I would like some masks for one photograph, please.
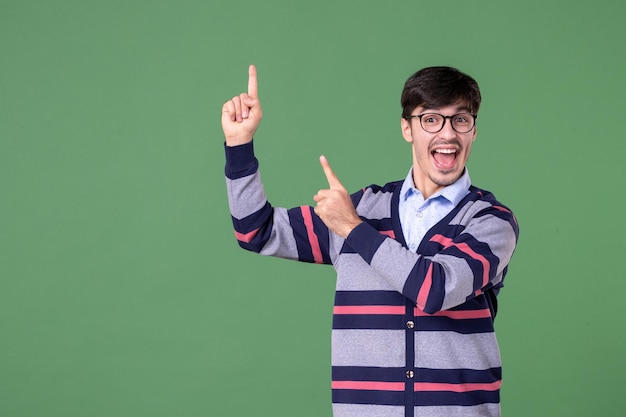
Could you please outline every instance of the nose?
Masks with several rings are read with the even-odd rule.
[[[444,123],[442,128],[439,133],[440,136],[444,138],[451,138],[456,137],[457,132],[453,129],[452,125],[452,121],[451,118],[446,117],[445,119],[444,117]]]

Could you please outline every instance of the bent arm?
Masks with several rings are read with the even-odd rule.
[[[485,292],[501,282],[506,272],[507,266],[515,249],[518,233],[518,227],[512,213],[492,206],[475,214],[462,232],[455,236],[433,235],[427,245],[437,245],[433,256],[425,256],[408,250],[395,240],[382,235],[371,226],[365,223],[358,226],[348,235],[346,242],[361,255],[364,260],[398,291],[414,302],[416,306],[425,312],[431,314],[457,306]]]
[[[242,248],[261,254],[306,262],[331,264],[329,231],[310,206],[303,206],[290,209],[274,207],[269,203],[262,184],[258,161],[254,155],[253,141],[239,146],[225,146],[226,158],[225,172],[229,205],[236,238]]]

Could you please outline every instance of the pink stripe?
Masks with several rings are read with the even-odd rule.
[[[364,381],[332,381],[332,389],[362,390],[389,391],[404,391],[405,385],[403,382],[386,382]]]
[[[501,387],[501,381],[497,381],[490,383],[470,383],[462,384],[438,383],[418,382],[414,383],[414,392],[432,392],[436,391],[443,392],[452,392],[461,393],[475,391],[498,391]],[[365,381],[332,381],[332,389],[359,390],[382,391],[404,391],[404,382],[387,382]]]
[[[430,240],[442,244],[444,248],[448,248],[453,246],[457,248],[471,257],[479,261],[483,264],[483,282],[482,286],[488,285],[489,279],[489,263],[485,257],[472,250],[470,246],[465,243],[456,243],[451,239],[441,235],[435,235]]]
[[[440,311],[434,314],[428,314],[416,307],[414,310],[414,315],[417,317],[448,317],[452,319],[462,320],[463,319],[470,319],[491,318],[491,313],[489,309],[474,310],[452,311]]]
[[[336,315],[405,315],[405,306],[399,306],[368,305],[370,306],[335,306],[333,312]],[[490,309],[472,310],[440,311],[434,314],[429,314],[415,306],[413,314],[417,317],[447,317],[456,320],[490,318],[491,314]]]
[[[511,211],[501,206],[493,206],[494,208],[507,213],[511,213]]]
[[[240,233],[236,231],[235,232],[236,239],[243,242],[248,243],[256,236],[260,229],[260,228],[257,229],[252,231],[245,234]]]
[[[495,208],[501,211],[505,212],[509,214],[513,214],[511,211],[501,206],[492,206]],[[513,215],[513,220],[514,220],[517,225],[518,223],[516,217]]]
[[[388,230],[384,231],[380,231],[378,232],[384,235],[388,236],[394,239],[395,239],[395,232],[392,230]]]
[[[301,210],[309,241],[312,251],[314,262],[319,264],[323,263],[323,259],[318,239],[314,231],[313,222],[309,207],[307,206],[301,206]]]
[[[393,306],[373,305],[371,306],[335,306],[333,312],[335,314],[340,315],[347,314],[362,315],[366,314],[375,315],[405,315],[405,306]]]
[[[425,278],[422,284],[417,297],[417,306],[421,308],[421,309],[425,308],[426,303],[432,286],[432,274],[433,264],[431,263],[429,267]]]
[[[490,383],[472,383],[460,384],[438,383],[434,383],[418,382],[414,384],[414,391],[444,391],[462,393],[462,392],[479,391],[496,391],[500,389],[501,385],[501,381],[497,381]]]

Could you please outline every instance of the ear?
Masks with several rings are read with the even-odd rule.
[[[477,134],[477,128],[475,125],[474,128],[472,139],[472,143],[476,140]]]
[[[403,137],[408,143],[412,143],[413,141],[412,134],[412,130],[411,123],[412,119],[408,120],[403,118],[401,118],[401,129]]]

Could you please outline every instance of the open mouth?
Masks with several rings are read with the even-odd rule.
[[[431,154],[433,157],[436,168],[445,170],[453,168],[455,164],[457,156],[457,149],[436,149],[431,152]]]

